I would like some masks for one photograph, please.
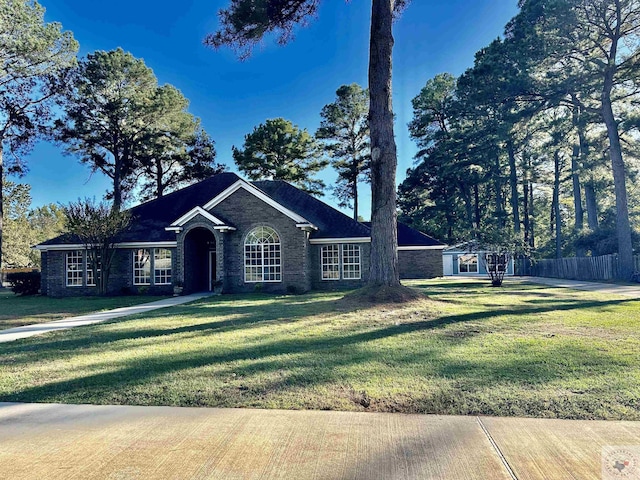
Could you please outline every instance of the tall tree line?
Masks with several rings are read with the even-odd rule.
[[[640,3],[636,0],[521,0],[519,14],[506,25],[504,38],[498,39],[477,53],[473,67],[458,78],[443,73],[428,81],[413,103],[414,117],[408,129],[419,147],[417,162],[399,188],[402,217],[450,243],[497,237],[518,242],[539,256],[593,255],[617,251],[626,277],[632,274],[632,225],[637,218],[637,196],[627,186],[636,178],[639,154],[638,103],[640,99]]]

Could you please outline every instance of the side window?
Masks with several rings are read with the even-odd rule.
[[[167,249],[157,248],[154,251],[154,285],[164,285],[171,284],[172,276],[171,255],[171,251]]]
[[[134,285],[150,285],[151,281],[151,259],[149,250],[143,249],[134,250],[133,263],[133,267]]]
[[[322,247],[321,252],[322,280],[340,280],[339,250],[339,245],[327,245]]]
[[[459,273],[478,273],[478,255],[474,254],[465,254],[467,255],[462,255],[458,257],[459,265]]]
[[[82,250],[74,250],[66,253],[66,286],[83,286],[84,268],[84,258]]]
[[[343,279],[348,280],[357,280],[361,279],[360,246],[358,245],[347,244],[343,246]]]

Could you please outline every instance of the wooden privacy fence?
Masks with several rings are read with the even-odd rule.
[[[612,280],[619,279],[619,260],[616,254],[593,257],[576,257],[556,259],[544,259],[540,260],[520,259],[516,262],[516,275],[522,275],[548,277],[587,281],[592,280]],[[640,272],[640,254],[634,257],[634,272]]]

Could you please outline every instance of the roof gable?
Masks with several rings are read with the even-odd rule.
[[[225,200],[238,190],[243,189],[282,213],[297,223],[298,227],[306,226],[315,227],[311,223],[302,216],[289,209],[266,194],[255,186],[241,179],[239,180],[207,202],[203,207],[206,210],[210,210]]]

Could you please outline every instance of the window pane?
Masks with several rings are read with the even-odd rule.
[[[339,245],[328,245],[322,247],[321,252],[322,280],[340,280],[339,250]]]
[[[353,279],[357,280],[361,278],[360,253],[360,246],[347,244],[348,245],[343,245],[343,279]]]
[[[134,264],[134,285],[149,285],[151,280],[151,269],[150,254],[149,250],[143,249],[139,249],[134,252],[134,256],[133,260]]]
[[[279,238],[274,229],[264,226],[253,229],[247,236],[245,242],[244,262],[245,266],[245,282],[279,282],[282,280],[281,267],[281,247]]]
[[[83,251],[79,250],[66,253],[66,286],[83,286],[84,262],[83,255]]]
[[[468,255],[463,255],[459,257],[459,273],[478,273],[478,256],[475,254],[466,254]]]
[[[165,285],[171,283],[172,277],[171,250],[156,248],[154,251],[154,283],[157,285]]]

